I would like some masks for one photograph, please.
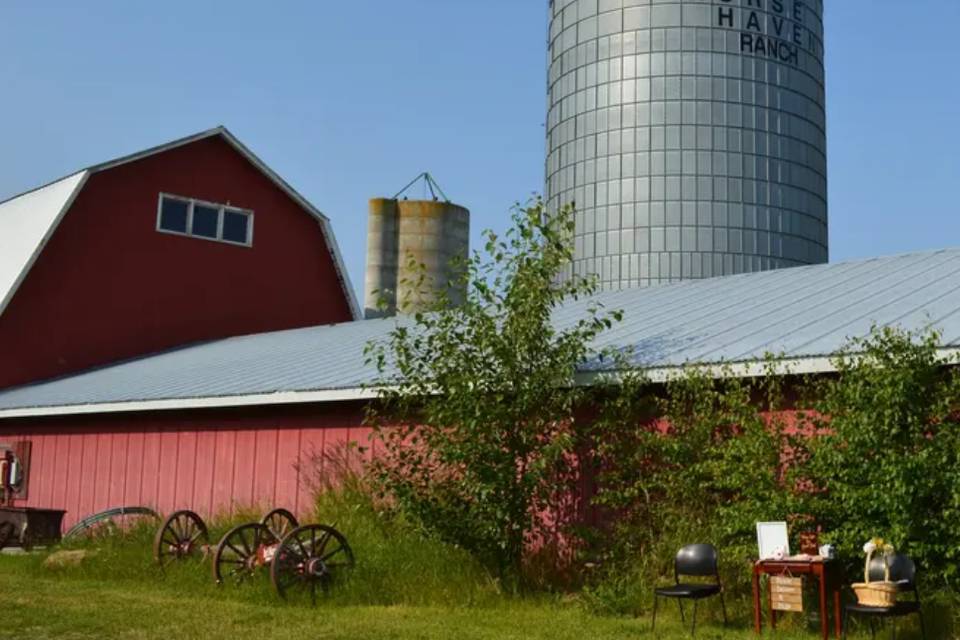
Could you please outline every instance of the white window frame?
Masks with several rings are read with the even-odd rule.
[[[158,199],[156,226],[156,230],[161,233],[210,241],[249,248],[253,246],[254,230],[254,210],[216,203],[169,193],[161,192]],[[195,204],[218,210],[217,237],[213,238],[192,234],[192,225]],[[162,219],[163,204],[165,199],[175,200],[187,204],[186,232],[165,229],[161,227]],[[245,215],[248,221],[246,242],[240,242],[224,239],[223,234],[224,217],[226,212]]]

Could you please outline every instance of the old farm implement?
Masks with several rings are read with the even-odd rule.
[[[213,579],[220,585],[242,583],[260,574],[267,573],[279,597],[307,596],[315,604],[318,591],[325,592],[339,576],[354,565],[353,553],[345,537],[332,526],[321,524],[300,525],[295,516],[285,509],[273,509],[258,522],[241,524],[227,531],[216,545],[211,545],[208,527],[200,516],[189,510],[177,511],[168,517],[157,532],[154,542],[154,558],[161,567],[192,558],[211,558]]]

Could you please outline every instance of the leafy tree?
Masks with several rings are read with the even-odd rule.
[[[590,344],[621,316],[589,302],[561,323],[552,320],[560,304],[594,293],[595,280],[559,277],[571,261],[572,208],[551,215],[539,200],[529,206],[515,208],[512,227],[503,238],[486,230],[485,254],[476,253],[461,267],[461,277],[452,287],[467,294],[462,304],[454,306],[442,294],[430,310],[400,319],[386,340],[368,344],[365,356],[379,368],[379,400],[369,409],[379,451],[372,466],[380,487],[396,506],[426,530],[469,549],[503,577],[518,579],[525,547],[549,525],[545,517],[563,479],[576,472],[577,412],[586,391],[574,383],[577,366],[595,355]]]
[[[810,442],[810,458],[801,470],[817,490],[809,494],[806,510],[817,517],[833,541],[850,557],[859,558],[861,545],[870,538],[880,536],[920,561],[925,574],[956,582],[960,550],[960,423],[957,411],[960,401],[960,376],[955,368],[945,368],[939,353],[940,337],[937,333],[913,334],[897,328],[875,329],[868,338],[854,341],[836,358],[837,376],[820,380],[813,389],[815,413],[808,420],[821,434]]]

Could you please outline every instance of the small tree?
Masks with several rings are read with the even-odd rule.
[[[401,319],[385,340],[367,345],[367,361],[377,364],[380,402],[371,406],[369,417],[380,449],[373,466],[380,487],[398,508],[426,530],[471,550],[502,577],[519,578],[525,544],[538,533],[558,479],[573,471],[578,406],[584,392],[575,383],[576,367],[592,355],[591,342],[621,316],[588,302],[578,314],[558,326],[551,317],[560,304],[595,292],[595,280],[559,277],[572,258],[573,211],[569,208],[550,215],[539,199],[529,207],[515,209],[511,228],[502,239],[486,230],[485,254],[475,253],[462,267],[460,290],[467,290],[464,303],[452,307],[442,295],[433,309]]]

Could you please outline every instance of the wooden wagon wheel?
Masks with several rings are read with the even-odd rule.
[[[296,517],[288,510],[281,508],[277,508],[266,514],[261,520],[261,524],[267,526],[274,535],[278,541],[283,539],[289,532],[300,526]]]
[[[271,565],[271,580],[279,596],[283,598],[292,598],[298,595],[309,596],[311,604],[315,605],[318,588],[325,592],[337,577],[354,566],[354,555],[346,539],[338,530],[326,525],[316,524],[303,526],[293,530],[282,540],[274,555]]]
[[[277,538],[266,525],[259,523],[247,523],[235,527],[226,533],[217,546],[213,562],[213,576],[218,585],[226,582],[241,583],[257,573],[260,568],[266,567],[274,555],[278,542]]]
[[[206,525],[200,516],[190,510],[181,510],[170,515],[163,523],[155,536],[154,545],[154,558],[162,568],[173,562],[204,555],[209,545],[209,535]]]

